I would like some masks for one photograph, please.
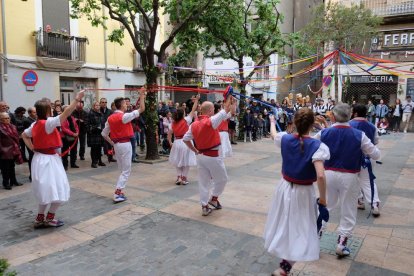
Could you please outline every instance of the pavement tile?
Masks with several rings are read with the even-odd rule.
[[[257,236],[262,238],[266,215],[256,214],[247,214],[241,210],[226,209],[225,204],[222,210],[216,210],[206,218],[201,215],[201,206],[197,203],[189,201],[181,201],[160,210],[164,212],[187,218],[205,222],[213,225],[235,230]]]
[[[355,260],[359,262],[364,263],[375,266],[382,267],[383,265],[388,246],[388,240],[387,238],[370,235],[366,235],[363,243],[355,259]]]
[[[411,274],[412,276],[414,269],[413,271],[414,250],[412,250],[400,247],[399,246],[389,245],[388,249],[386,253],[385,258],[383,265],[384,268],[404,273]]]

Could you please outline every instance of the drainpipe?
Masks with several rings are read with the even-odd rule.
[[[104,26],[103,30],[104,46],[104,56],[105,70],[104,68],[105,78],[108,82],[109,81],[111,80],[108,75],[108,68],[107,51],[107,40],[106,29]],[[105,14],[105,8],[102,4],[102,15],[104,18]]]
[[[3,53],[2,53],[4,58],[8,57],[7,56],[7,49],[6,36],[6,32],[5,23],[6,25],[5,18],[5,7],[4,0],[0,0],[1,2],[1,6],[2,26],[2,38],[3,44],[2,42]],[[8,69],[7,59],[2,59],[1,64],[4,66],[1,66],[2,73],[0,79],[0,100],[3,100],[3,80],[7,79]]]

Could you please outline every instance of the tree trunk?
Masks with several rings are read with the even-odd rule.
[[[158,145],[157,142],[158,128],[158,124],[159,120],[157,110],[157,98],[158,92],[151,91],[151,87],[156,87],[157,83],[157,77],[158,75],[157,68],[153,67],[145,70],[146,78],[146,83],[149,88],[146,99],[144,116],[145,118],[146,127],[145,134],[147,150],[146,155],[146,160],[154,160],[159,159]]]
[[[244,97],[240,97],[239,106],[239,114],[238,118],[239,124],[239,133],[238,137],[240,141],[244,139],[244,123],[243,119],[245,112],[245,99]],[[239,68],[240,86],[240,94],[242,95],[246,95],[246,81],[244,77],[244,73],[243,66],[244,68],[243,58],[240,59],[238,63]]]

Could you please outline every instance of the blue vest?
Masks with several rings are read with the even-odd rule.
[[[321,142],[318,140],[308,137],[302,138],[303,144],[303,152],[301,152],[300,140],[297,135],[286,134],[282,137],[281,144],[281,152],[283,161],[282,164],[282,172],[283,178],[287,181],[297,184],[306,185],[310,185],[316,181],[316,171],[312,161],[312,157],[315,152],[319,149]]]
[[[362,131],[356,129],[349,126],[340,125],[327,128],[322,130],[321,137],[321,141],[327,145],[330,151],[330,160],[325,160],[325,169],[349,173],[359,173],[361,166],[361,157],[363,153],[361,149]]]
[[[374,140],[376,132],[376,127],[371,123],[366,120],[358,120],[354,119],[349,122],[352,128],[358,129],[364,132],[366,136],[370,139],[373,144],[375,144]]]

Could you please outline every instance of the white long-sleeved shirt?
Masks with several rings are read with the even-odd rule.
[[[365,134],[366,133],[362,132],[361,145],[361,149],[364,154],[374,160],[379,160],[381,157],[381,153],[380,151],[371,141]],[[346,123],[336,123],[332,125],[332,127],[340,125],[345,126],[350,126],[348,122]],[[319,140],[321,139],[321,131],[319,132],[312,137]]]
[[[134,111],[129,113],[125,113],[119,110],[117,110],[113,113],[123,113],[122,120],[123,123],[126,124],[130,122],[134,119],[139,117],[139,112],[138,110],[134,110]],[[104,138],[108,138],[109,136],[110,130],[110,126],[108,122],[108,120],[105,124],[105,128],[102,130],[101,134]]]
[[[221,110],[221,111],[214,115],[210,117],[211,122],[213,129],[217,129],[220,124],[222,121],[227,119],[228,117],[228,113],[225,112],[225,110]],[[184,141],[189,141],[193,140],[194,137],[193,136],[191,126],[192,126],[191,124],[186,134],[184,135],[183,140]],[[231,114],[230,115],[231,117]]]

